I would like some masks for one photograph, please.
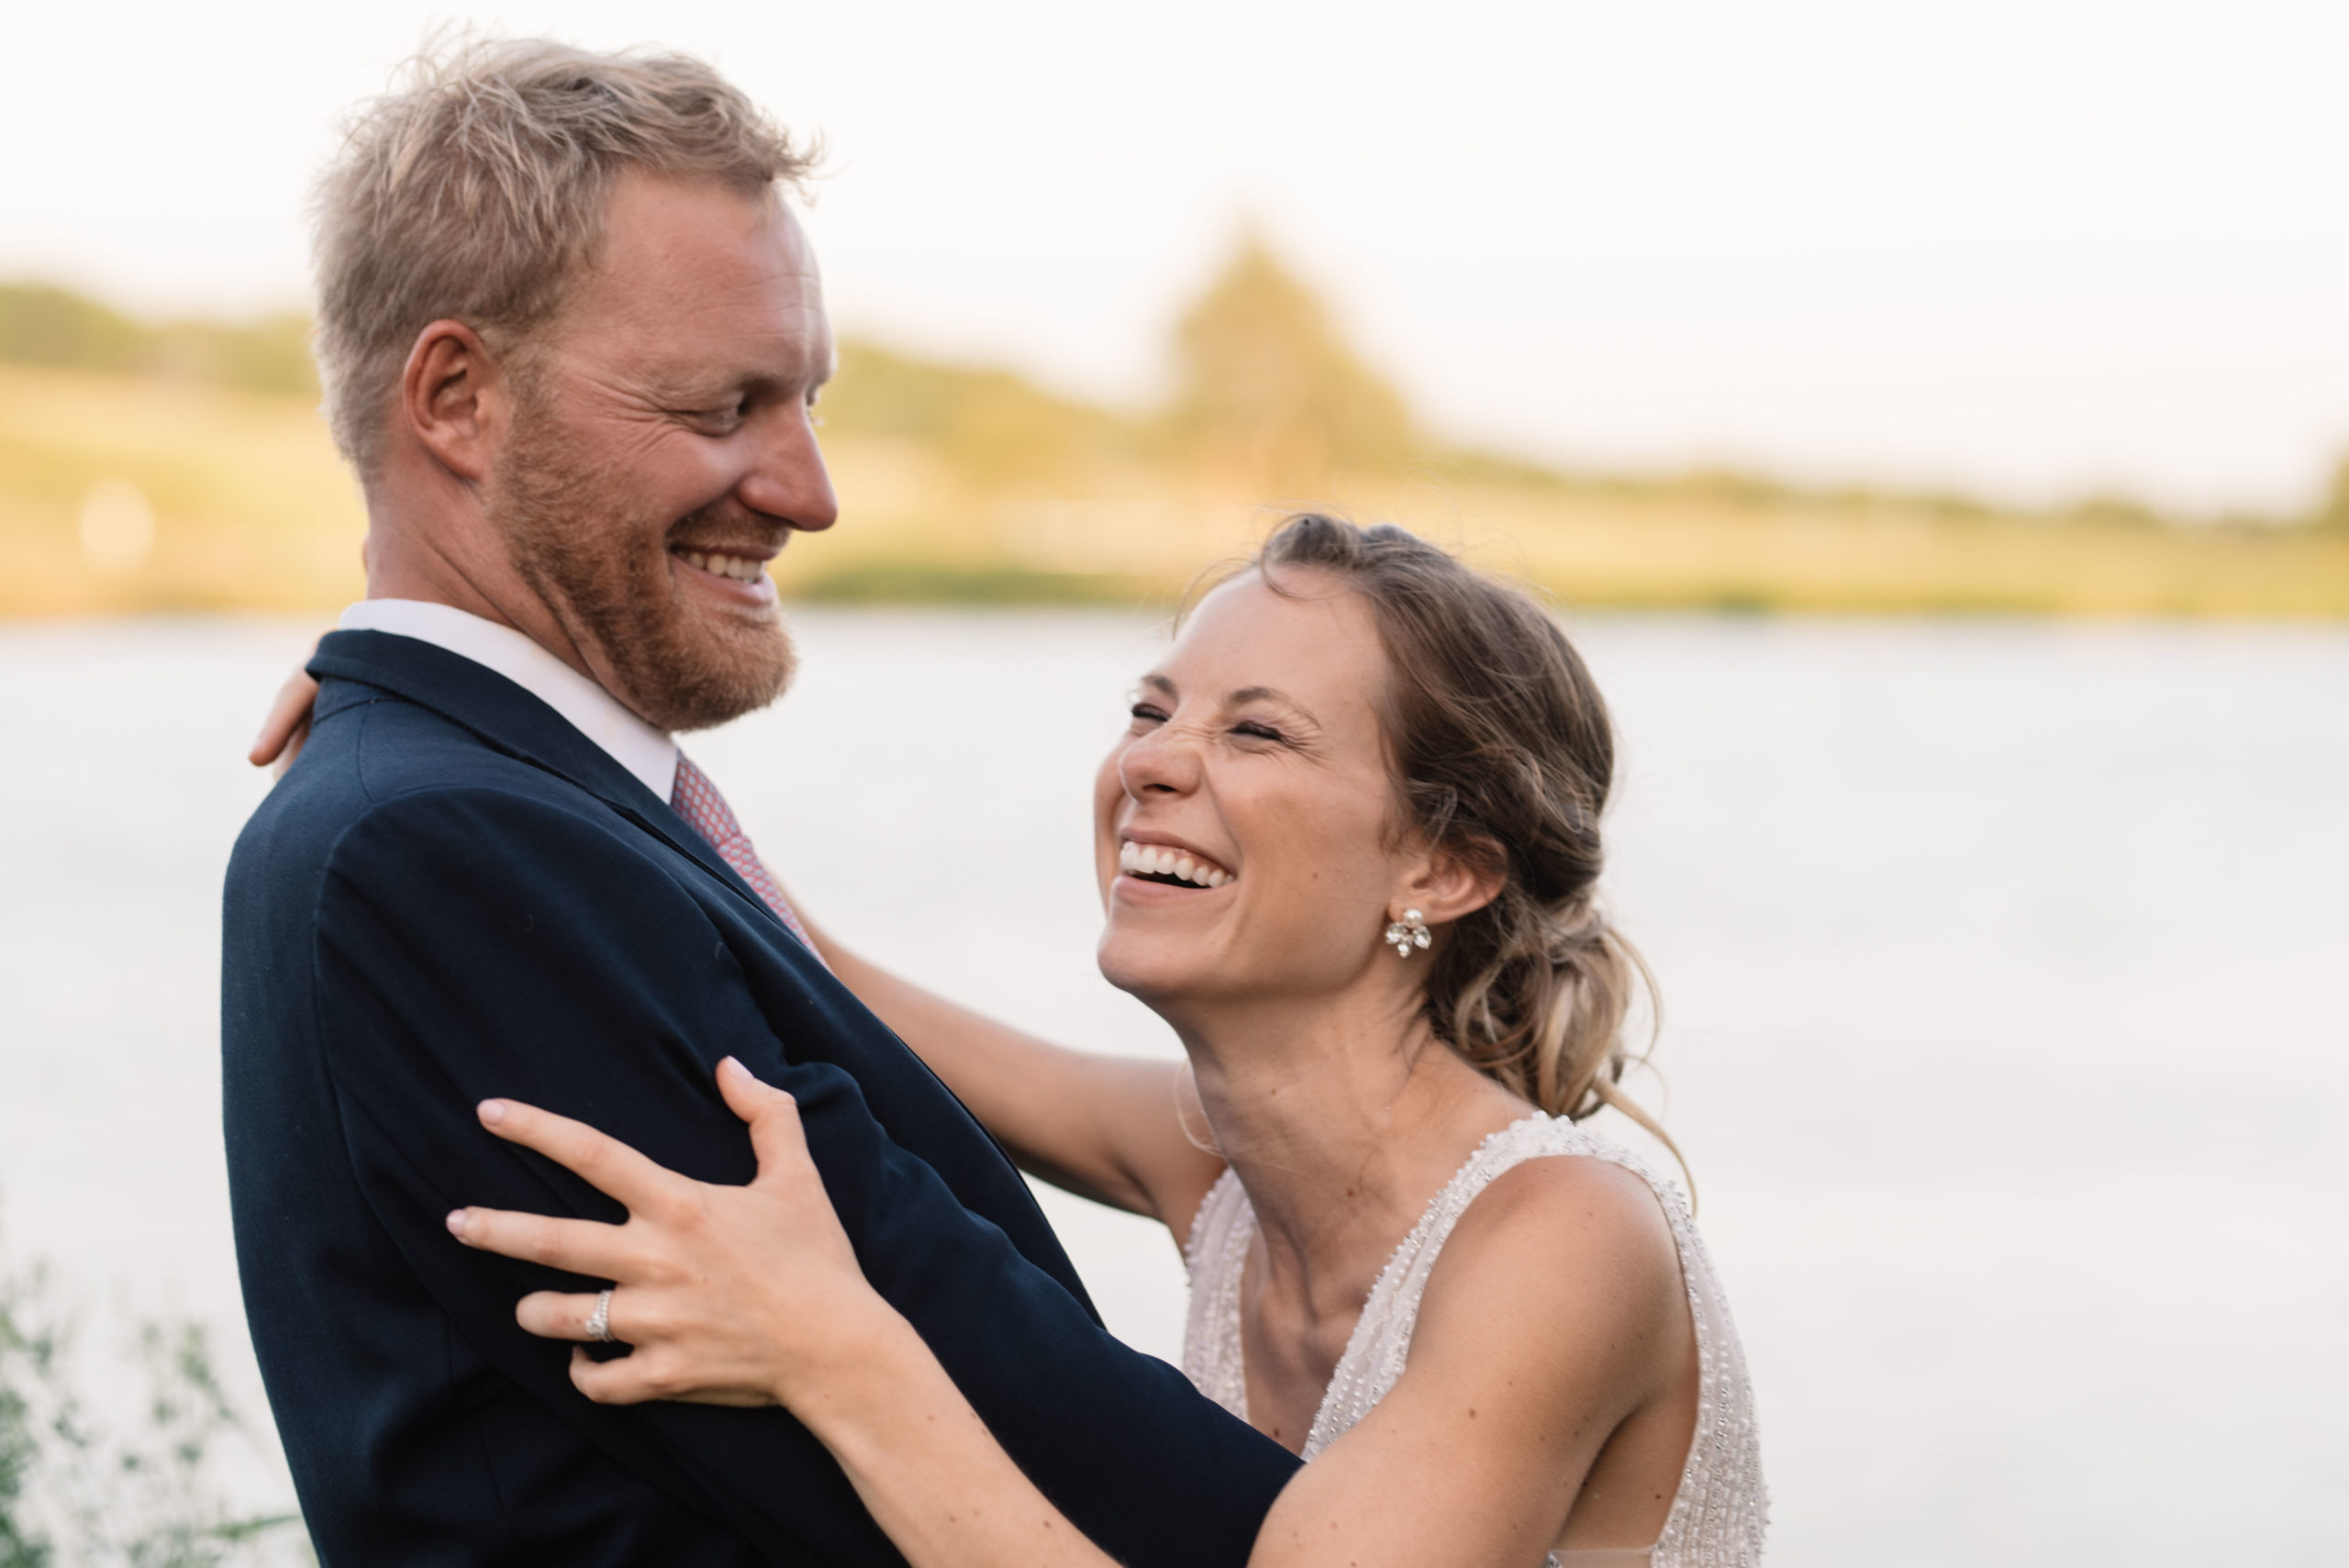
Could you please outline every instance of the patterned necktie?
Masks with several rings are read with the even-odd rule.
[[[673,807],[753,890],[796,938],[815,953],[816,949],[727,802],[707,775],[680,751],[672,799]]]

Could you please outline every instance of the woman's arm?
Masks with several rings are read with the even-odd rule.
[[[629,1357],[601,1363],[575,1351],[573,1382],[601,1403],[665,1398],[787,1406],[835,1455],[876,1518],[917,1568],[1102,1568],[1111,1561],[1069,1525],[1008,1457],[912,1329],[865,1284],[806,1151],[791,1100],[730,1062],[718,1074],[728,1103],[751,1124],[761,1173],[746,1189],[692,1184],[580,1124],[513,1104],[484,1108],[492,1129],[574,1169],[629,1208],[624,1227],[473,1209],[451,1216],[451,1228],[466,1244],[617,1283],[607,1316],[612,1335],[637,1347]],[[1399,1568],[1433,1562],[1533,1564],[1556,1539],[1596,1458],[1623,1422],[1684,1382],[1691,1342],[1672,1240],[1643,1186],[1594,1160],[1533,1161],[1497,1180],[1455,1230],[1424,1299],[1409,1371],[1375,1410],[1287,1485],[1258,1537],[1251,1568]],[[518,1305],[522,1327],[547,1337],[583,1340],[596,1297],[541,1293]],[[1650,1538],[1576,1544],[1645,1546]],[[1575,1267],[1532,1266],[1566,1254]]]
[[[1112,1559],[1068,1521],[1008,1457],[911,1327],[893,1312],[854,1360],[843,1363],[792,1411],[832,1452],[876,1522],[915,1568],[1117,1568]]]
[[[1030,1173],[1083,1196],[1160,1219],[1182,1240],[1208,1189],[1222,1171],[1224,1162],[1184,1136],[1185,1126],[1204,1130],[1206,1121],[1187,1073],[1167,1062],[1075,1051],[1052,1044],[926,990],[842,947],[802,909],[799,914],[826,960],[860,999],[908,1044]]]
[[[1453,1234],[1424,1300],[1407,1374],[1367,1417],[1292,1479],[1264,1520],[1249,1568],[1424,1568],[1431,1563],[1533,1568],[1558,1541],[1601,1450],[1628,1417],[1671,1384],[1667,1370],[1689,1333],[1670,1235],[1638,1180],[1594,1160],[1557,1161],[1520,1167],[1478,1198],[1499,1201]],[[785,1401],[840,1460],[869,1509],[915,1568],[1104,1568],[1111,1560],[1071,1527],[1008,1458],[916,1335],[899,1320],[861,1357]],[[1677,1480],[1678,1463],[1659,1490],[1581,1511],[1609,1516],[1616,1532],[1580,1530],[1573,1546],[1646,1548],[1656,1540]],[[1529,1254],[1575,1258],[1574,1270],[1528,1268]]]

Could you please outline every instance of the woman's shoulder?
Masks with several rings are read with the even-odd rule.
[[[1505,1136],[1520,1146],[1501,1151],[1507,1162],[1463,1209],[1428,1280],[1415,1335],[1415,1352],[1442,1353],[1441,1341],[1459,1337],[1488,1355],[1500,1340],[1522,1340],[1526,1354],[1542,1362],[1572,1361],[1579,1345],[1623,1344],[1623,1336],[1658,1344],[1660,1363],[1687,1312],[1679,1245],[1667,1207],[1676,1197],[1620,1151],[1566,1124],[1527,1122]]]
[[[1675,1276],[1679,1270],[1678,1246],[1664,1206],[1672,1198],[1642,1170],[1608,1146],[1585,1135],[1519,1159],[1496,1174],[1463,1212],[1445,1248],[1445,1260],[1466,1264],[1490,1254],[1499,1264],[1518,1265],[1566,1256]]]
[[[1689,1372],[1690,1317],[1666,1195],[1570,1125],[1530,1118],[1483,1144],[1439,1209],[1465,1203],[1431,1262],[1413,1313],[1407,1302],[1396,1318],[1408,1349],[1386,1402],[1394,1421],[1433,1424],[1452,1442],[1492,1463],[1531,1466],[1533,1473],[1581,1473],[1604,1435],[1640,1409],[1669,1396]]]

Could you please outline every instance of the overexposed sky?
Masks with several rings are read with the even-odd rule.
[[[1163,384],[1168,321],[1251,215],[1339,306],[1354,338],[1438,429],[1541,457],[1630,467],[1729,461],[1807,477],[1948,484],[2033,499],[2115,488],[2184,507],[2298,507],[2349,444],[2349,4],[2302,0],[1665,3],[1386,5],[1200,0],[1174,8],[1039,0],[918,5],[681,0],[485,6],[51,4],[0,20],[0,275],[55,277],[141,308],[249,309],[305,298],[303,194],[342,113],[444,19],[605,46],[656,41],[707,54],[790,124],[823,133],[834,155],[812,222],[841,323],[935,352],[1011,362],[1060,387],[1140,403]]]

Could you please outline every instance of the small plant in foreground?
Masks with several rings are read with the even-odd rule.
[[[145,1324],[137,1343],[148,1386],[141,1428],[131,1437],[118,1438],[99,1429],[72,1383],[72,1334],[51,1307],[47,1275],[38,1269],[0,1273],[0,1568],[222,1568],[269,1562],[310,1560],[296,1515],[245,1516],[219,1497],[211,1466],[217,1442],[245,1431],[215,1372],[205,1330],[195,1323]]]

